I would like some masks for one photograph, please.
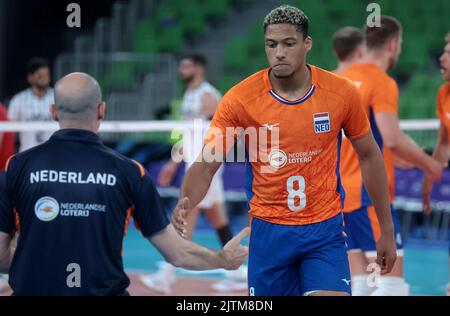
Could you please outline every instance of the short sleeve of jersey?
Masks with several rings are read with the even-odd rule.
[[[11,162],[12,159],[9,159],[7,165],[2,171],[0,178],[0,231],[7,234],[12,234],[15,229],[15,217],[13,208],[13,204],[11,191],[9,182]]]
[[[236,132],[238,128],[242,126],[240,117],[242,110],[242,106],[231,90],[222,99],[216,111],[205,139],[205,144],[214,149],[224,154],[228,153],[237,141],[238,135]]]
[[[163,230],[170,222],[166,214],[160,197],[155,187],[154,186],[150,176],[140,164],[136,163],[138,165],[140,173],[140,178],[135,180],[136,182],[133,189],[134,217],[135,222],[141,231],[142,235],[147,238]]]
[[[398,109],[399,91],[397,83],[393,79],[389,78],[381,80],[375,87],[373,94],[372,104],[371,105],[375,114],[382,113],[391,113],[398,114]]]
[[[344,118],[343,123],[343,128],[346,135],[349,139],[353,139],[361,137],[365,135],[369,132],[370,128],[370,123],[364,110],[362,105],[362,101],[361,96],[356,87],[352,85],[350,88],[345,101],[347,105],[347,112]]]

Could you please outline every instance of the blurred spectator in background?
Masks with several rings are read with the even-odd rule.
[[[218,90],[205,80],[207,61],[206,57],[198,54],[190,54],[182,57],[179,67],[179,76],[186,86],[186,90],[183,96],[182,111],[182,118],[187,121],[199,120],[207,121],[211,120],[222,96]],[[221,168],[213,178],[209,191],[197,208],[190,212],[186,221],[188,223],[187,230],[184,234],[190,240],[199,214],[201,210],[208,221],[216,231],[222,245],[226,244],[233,236],[224,205],[224,192]],[[175,267],[163,263],[156,274],[146,277],[144,283],[156,290],[167,293],[171,292],[169,285],[175,281]],[[187,170],[202,151],[203,143],[203,138],[198,140],[191,138],[188,143],[183,138],[183,156]],[[232,288],[238,290],[246,288],[246,269],[243,267],[237,271],[230,273],[230,278],[223,283],[217,284],[218,290]],[[158,184],[163,187],[171,185],[181,164],[170,159],[162,169],[159,175]]]
[[[204,56],[196,54],[192,54],[182,57],[179,68],[179,72],[181,79],[186,85],[186,90],[183,97],[182,112],[183,119],[190,121],[196,119],[207,120],[211,120],[222,96],[219,91],[206,81],[205,76],[207,61]],[[230,228],[223,203],[224,199],[222,175],[218,174],[214,178],[210,190],[204,200],[199,205],[199,209],[194,212],[192,212],[192,218],[187,222],[191,223],[186,234],[189,239],[192,237],[192,233],[200,209],[203,210],[206,217],[211,224],[216,230],[222,244],[226,244],[232,237],[231,229]],[[183,141],[183,152],[184,160],[189,168],[197,157],[201,152],[203,138],[199,143],[192,139],[189,144]],[[171,184],[176,174],[180,164],[170,160],[163,168],[159,176],[158,182],[162,186],[167,186]],[[196,143],[200,144],[200,148],[194,148]]]
[[[11,157],[14,153],[15,148],[14,139],[14,133],[8,132],[0,133],[0,167],[2,171],[9,157]],[[0,275],[0,293],[4,291],[9,289],[8,280],[7,276]],[[3,104],[0,103],[0,121],[8,121],[7,111]]]
[[[49,64],[44,58],[35,57],[30,60],[27,67],[27,80],[30,87],[14,96],[9,105],[8,114],[10,120],[18,122],[33,121],[51,121],[50,107],[54,102],[54,92],[50,85],[51,77]],[[38,131],[20,132],[20,152],[45,142],[51,136],[51,132]]]
[[[2,132],[4,133],[0,133],[0,168],[3,169],[9,157],[13,155],[15,153],[14,134],[15,133],[9,132]],[[5,108],[3,104],[0,103],[0,121],[9,121],[6,108]]]

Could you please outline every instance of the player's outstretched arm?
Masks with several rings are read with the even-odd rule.
[[[208,190],[213,177],[217,171],[220,167],[222,163],[217,161],[209,162],[203,160],[195,162],[189,169],[184,179],[181,189],[180,197],[181,199],[185,197],[189,198],[191,207],[195,207],[199,204],[206,194]]]
[[[0,232],[0,273],[5,273],[6,275],[9,271],[10,265],[12,261],[12,259],[14,255],[14,250],[11,246],[11,240],[12,240],[10,235],[2,232]]]
[[[371,132],[366,135],[351,141],[354,148],[358,156],[360,166],[362,173],[365,186],[373,202],[378,220],[380,225],[380,236],[377,242],[377,262],[381,268],[381,273],[384,274],[391,272],[397,257],[396,252],[396,247],[394,235],[394,228],[391,214],[387,175],[381,153],[378,146],[375,141]]]
[[[426,172],[433,181],[439,181],[442,175],[443,168],[445,168],[446,164],[437,161],[428,155],[408,136],[401,131],[397,115],[393,113],[385,112],[383,113],[376,114],[375,119],[383,140],[384,145],[391,149],[397,156],[418,167]]]
[[[209,188],[212,179],[222,163],[217,161],[208,162],[203,159],[194,163],[189,169],[184,179],[181,189],[180,198],[174,211],[172,217],[172,223],[180,235],[184,237],[186,230],[186,225],[185,218],[188,212],[199,204],[206,194]]]
[[[450,158],[450,147],[447,130],[444,124],[441,121],[439,132],[438,142],[433,154],[433,158],[445,166]],[[424,210],[425,214],[429,214],[431,211],[430,200],[431,191],[432,193],[433,182],[432,178],[428,175],[424,178],[423,189],[423,202]]]
[[[224,246],[222,250],[218,251],[210,250],[195,243],[184,239],[179,236],[172,225],[168,225],[164,230],[149,238],[150,242],[158,249],[168,262],[175,266],[191,270],[208,270],[221,268],[229,270],[234,270],[240,267],[243,263],[248,254],[248,247],[241,245],[241,241],[249,234],[249,227],[244,229]]]

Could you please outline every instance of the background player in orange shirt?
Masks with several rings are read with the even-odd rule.
[[[364,55],[365,50],[364,35],[362,31],[358,28],[349,26],[340,29],[333,34],[332,40],[332,44],[333,52],[336,57],[338,62],[338,66],[333,72],[337,74],[341,74],[349,67],[353,64],[359,62]]]
[[[439,131],[438,142],[433,154],[434,158],[442,163],[446,164],[450,158],[450,33],[448,33],[446,37],[446,45],[443,53],[440,58],[441,71],[443,79],[447,82],[440,87],[437,98],[437,115],[440,120],[440,127]],[[426,177],[424,181],[423,197],[424,203],[424,210],[427,215],[431,212],[430,199],[433,183],[432,179],[430,177]],[[450,282],[447,286],[447,295],[450,296]],[[449,257],[449,271],[450,269],[450,255]],[[450,247],[449,249],[449,255],[450,253]]]
[[[368,114],[374,136],[382,152],[389,180],[390,198],[392,203],[395,195],[395,184],[394,173],[396,156],[424,170],[434,179],[440,179],[444,165],[431,158],[409,137],[400,130],[398,118],[398,97],[399,93],[397,83],[385,73],[395,65],[401,52],[402,30],[400,23],[394,18],[381,16],[381,27],[365,27],[366,52],[360,63],[352,65],[345,70],[342,75],[352,80],[359,89],[363,100],[363,104]],[[356,156],[349,141],[343,140],[341,167],[343,185],[346,192],[346,197],[344,207],[345,230],[348,236],[349,256],[353,280],[354,295],[409,295],[409,286],[403,279],[403,256],[401,249],[398,253],[398,259],[391,274],[380,278],[377,286],[368,283],[369,264],[376,258],[376,242],[379,237],[380,229],[371,200],[362,181],[362,175],[356,160]],[[397,215],[395,211],[391,206],[394,223],[397,246],[398,250],[402,248],[402,243]]]
[[[306,56],[312,46],[312,40],[308,33],[308,19],[301,10],[288,6],[282,6],[271,11],[264,20],[266,53],[270,68],[257,72],[234,87],[224,96],[213,119],[203,154],[189,170],[182,186],[180,200],[174,212],[173,222],[181,234],[185,228],[185,215],[198,204],[206,193],[211,179],[220,166],[223,158],[234,144],[238,135],[228,133],[227,129],[243,127],[248,152],[246,186],[252,223],[248,274],[250,295],[345,295],[351,293],[350,277],[341,210],[343,196],[339,177],[339,157],[341,138],[341,128],[345,130],[357,153],[367,186],[375,205],[382,232],[378,244],[378,261],[384,274],[390,272],[396,257],[396,253],[386,176],[381,155],[372,135],[367,117],[361,105],[360,96],[353,84],[346,79],[306,63]],[[279,144],[272,144],[272,137],[265,148],[256,152],[251,135],[251,129],[262,130],[271,135],[279,134]],[[217,154],[217,160],[208,159]],[[257,145],[265,140],[260,138]]]

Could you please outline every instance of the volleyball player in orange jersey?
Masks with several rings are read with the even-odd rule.
[[[352,80],[361,93],[364,108],[370,120],[372,132],[382,152],[389,181],[390,201],[393,202],[395,194],[395,164],[396,156],[420,168],[426,172],[434,179],[440,179],[444,165],[431,158],[407,136],[400,129],[398,119],[398,102],[399,92],[397,84],[386,72],[395,65],[401,52],[402,30],[400,23],[394,18],[381,16],[381,26],[365,28],[366,51],[361,61],[348,67],[342,75]],[[367,191],[362,179],[363,175],[357,162],[357,155],[351,145],[350,141],[343,139],[341,167],[343,185],[346,193],[344,208],[345,230],[348,237],[349,255],[352,277],[354,295],[409,295],[409,287],[403,278],[403,263],[402,242],[397,214],[391,206],[398,252],[398,259],[391,274],[379,278],[378,284],[368,284],[368,273],[372,273],[370,266],[377,256],[376,245],[380,235],[380,227],[375,211],[374,204]]]
[[[288,6],[282,6],[270,12],[264,22],[265,48],[270,67],[260,71],[233,87],[223,98],[215,114],[203,153],[187,173],[181,191],[180,200],[174,212],[173,222],[181,234],[185,228],[185,215],[200,202],[207,191],[211,179],[220,166],[223,158],[234,145],[237,135],[228,132],[240,127],[244,131],[248,156],[246,174],[246,187],[252,224],[248,273],[250,295],[347,295],[351,293],[350,274],[341,212],[344,195],[340,184],[339,155],[343,128],[355,148],[365,177],[365,183],[375,204],[382,231],[378,244],[378,261],[384,274],[390,272],[396,258],[396,253],[386,174],[380,151],[370,131],[370,126],[357,89],[349,80],[306,63],[306,56],[312,47],[312,40],[308,33],[308,19],[301,10]],[[258,136],[256,145],[250,140],[254,130],[268,134],[267,140]],[[266,149],[257,150],[261,143],[267,145]],[[272,143],[274,134],[278,134],[278,141]],[[215,161],[210,155],[220,157]]]

